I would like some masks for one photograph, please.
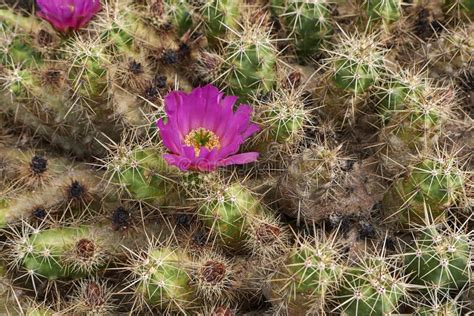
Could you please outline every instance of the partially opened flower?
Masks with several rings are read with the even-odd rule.
[[[58,31],[67,32],[71,30],[71,29],[76,30],[81,28],[87,24],[101,8],[100,0],[37,0],[37,4],[40,10],[38,15],[52,24]]]
[[[252,110],[248,105],[240,105],[234,113],[233,107],[238,98],[234,96],[226,96],[211,84],[204,87],[194,89],[190,94],[178,91],[171,92],[165,98],[165,110],[168,118],[158,120],[157,124],[164,144],[170,152],[164,155],[165,160],[170,164],[178,167],[182,170],[212,171],[218,167],[236,164],[243,164],[255,161],[258,157],[258,152],[237,153],[246,139],[260,129],[257,125],[250,122],[250,118]]]

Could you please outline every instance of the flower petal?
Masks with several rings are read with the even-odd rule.
[[[160,119],[157,123],[157,127],[159,128],[160,136],[162,140],[164,145],[172,152],[176,154],[177,154],[181,153],[182,145],[181,147],[181,142],[178,136],[180,136],[174,130],[167,125],[164,124],[162,119]]]
[[[191,165],[191,161],[186,157],[181,156],[172,154],[164,154],[163,157],[168,163],[168,164],[173,165],[179,168],[180,170],[185,171],[189,170],[189,169]]]
[[[257,152],[246,152],[248,153],[243,153],[227,157],[227,158],[223,159],[218,162],[218,166],[226,166],[234,164],[244,164],[256,161],[259,157],[259,153]]]

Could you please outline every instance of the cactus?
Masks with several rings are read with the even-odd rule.
[[[167,28],[169,24],[176,32],[178,36],[182,36],[193,27],[193,7],[188,1],[178,0],[173,0],[155,1],[145,1],[149,3],[146,9],[153,24],[160,28]]]
[[[410,6],[399,0],[192,0],[66,0],[9,0],[0,3],[0,257],[0,314],[17,315],[95,314],[232,315],[367,315],[412,314],[416,315],[465,314],[471,307],[472,188],[470,159],[473,57],[471,0],[414,1]]]
[[[312,56],[318,52],[321,45],[332,35],[333,31],[331,23],[329,2],[324,0],[310,1],[287,0],[285,1],[272,1],[271,7],[274,12],[279,15],[288,35],[294,43],[296,54],[301,60]]]
[[[397,310],[400,300],[408,296],[408,286],[401,277],[398,269],[393,270],[389,258],[371,255],[367,255],[352,265],[345,270],[343,276],[343,281],[337,294],[339,304],[338,308],[342,310],[345,315],[383,315],[392,313]]]
[[[267,92],[273,87],[276,77],[276,72],[275,68],[277,63],[276,50],[271,40],[270,36],[266,32],[247,24],[251,22],[247,22],[244,27],[242,32],[233,34],[233,37],[229,38],[222,56],[225,61],[222,67],[222,80],[224,85],[234,94],[245,100],[254,95]]]
[[[108,173],[107,177],[108,181],[119,185],[119,187],[125,190],[134,200],[157,204],[179,202],[176,192],[176,185],[173,184],[173,177],[178,177],[177,172],[172,167],[168,166],[161,156],[156,150],[142,146],[133,147],[128,145],[117,145],[116,149],[112,151],[111,160],[106,162],[108,169]]]
[[[238,20],[240,12],[239,7],[239,2],[235,0],[211,0],[213,1],[208,1],[202,6],[201,11],[205,24],[206,34],[211,42],[215,41],[223,37],[228,30],[233,30],[238,28]]]
[[[305,98],[302,89],[292,89],[289,91],[281,91],[273,93],[269,96],[269,100],[257,100],[257,110],[260,115],[258,119],[266,129],[262,132],[263,136],[263,141],[270,142],[287,143],[297,143],[302,140],[304,136],[304,129],[310,125],[311,116],[310,111],[304,107]]]
[[[77,278],[86,276],[105,268],[112,257],[108,254],[114,250],[109,247],[114,244],[113,237],[107,230],[83,225],[76,227],[67,227],[44,229],[25,226],[24,232],[32,231],[30,234],[23,235],[19,232],[10,242],[12,250],[13,263],[25,271],[25,275],[32,279],[33,283],[38,278],[45,278],[49,280]]]
[[[332,148],[327,145],[314,145],[313,148],[308,148],[300,154],[294,157],[287,170],[280,179],[278,188],[281,199],[281,203],[288,214],[299,219],[311,221],[317,221],[322,219],[327,215],[325,205],[331,205],[332,199],[341,188],[345,177],[342,167],[344,166],[345,160],[341,155],[340,148]]]
[[[94,170],[84,164],[72,164],[61,158],[44,156],[32,150],[22,150],[15,148],[0,148],[3,158],[4,167],[2,172],[7,180],[4,190],[5,194],[0,201],[0,227],[5,228],[10,224],[14,224],[21,221],[41,222],[56,219],[61,220],[79,218],[85,219],[100,212],[117,198],[111,190],[107,190]]]
[[[190,274],[195,288],[196,294],[206,302],[212,303],[221,302],[231,302],[235,300],[237,293],[232,287],[233,279],[236,273],[235,268],[235,263],[216,253],[207,251],[209,252],[198,255],[193,261]]]
[[[264,261],[271,261],[282,255],[287,249],[291,238],[287,227],[283,225],[278,218],[276,218],[274,214],[267,210],[266,210],[261,214],[255,215],[250,217],[246,230],[247,237],[245,241],[245,247],[252,256]],[[269,262],[268,265],[272,265]]]
[[[131,271],[130,278],[137,301],[137,305],[140,309],[146,306],[150,308],[157,308],[165,312],[172,313],[184,313],[188,308],[192,307],[194,301],[196,300],[195,291],[192,285],[192,280],[187,268],[191,263],[188,255],[180,249],[173,249],[173,247],[163,244],[156,247],[151,247],[142,254],[132,254],[132,261],[131,266],[127,268]]]
[[[432,85],[422,74],[414,73],[411,71],[403,71],[400,73],[394,74],[390,74],[386,81],[382,81],[381,85],[376,87],[377,91],[374,93],[377,101],[378,112],[381,117],[382,123],[387,124],[390,118],[398,112],[402,111],[406,108],[406,104],[418,99],[425,93],[425,89],[429,89],[430,85]]]
[[[459,202],[463,195],[465,177],[462,171],[457,167],[455,159],[426,159],[413,166],[408,175],[396,181],[383,197],[382,206],[385,212],[386,217],[393,220],[395,218],[404,226],[422,223],[427,220],[444,220],[446,208]]]
[[[434,73],[434,77],[440,77],[448,79],[452,78],[456,78],[460,76],[464,73],[469,73],[472,69],[473,62],[472,53],[474,46],[474,41],[471,36],[473,28],[472,26],[463,26],[461,25],[453,29],[448,30],[442,34],[436,43],[432,46],[428,52],[429,63],[432,65],[432,70]]]
[[[414,315],[419,316],[458,316],[462,315],[459,307],[455,305],[454,306],[450,304],[442,304],[444,305],[440,305],[431,307],[424,307],[420,308],[416,311]]]
[[[434,226],[421,227],[414,241],[414,244],[408,244],[404,255],[405,273],[410,276],[412,283],[419,285],[423,288],[436,290],[440,292],[448,292],[460,290],[470,279],[470,274],[469,265],[471,261],[471,252],[469,243],[470,235],[465,233],[461,230],[449,230],[445,232]]]
[[[365,4],[368,16],[372,20],[384,19],[382,20],[389,23],[396,21],[400,18],[401,14],[401,1],[397,0],[366,0]]]
[[[380,35],[377,33],[371,35],[363,34],[358,34],[350,35],[343,32],[339,37],[340,45],[324,49],[329,56],[325,61],[327,70],[325,75],[325,79],[317,89],[316,92],[325,111],[327,117],[340,122],[344,125],[348,122],[353,121],[360,110],[366,99],[371,87],[375,85],[385,71],[385,58],[386,50],[380,47],[377,39]]]
[[[449,297],[449,293],[444,292],[437,289],[432,289],[422,296],[423,301],[416,303],[414,315],[419,316],[439,316],[443,315],[450,316],[458,316],[462,315],[463,304],[458,297],[453,298]]]
[[[474,4],[469,0],[444,0],[443,7],[444,10],[446,14],[452,16],[456,18],[471,19],[474,17]]]
[[[408,97],[402,109],[386,112],[391,117],[379,133],[379,139],[382,145],[379,154],[384,171],[391,175],[403,172],[403,168],[416,160],[418,156],[428,155],[435,146],[444,123],[450,120],[455,102],[454,97],[454,91],[448,89],[426,86],[422,93],[417,93],[412,97]]]
[[[247,238],[247,228],[251,219],[255,216],[257,216],[263,212],[263,208],[258,199],[244,187],[238,183],[233,183],[221,189],[210,193],[199,208],[199,216],[202,220],[205,226],[209,228],[213,237],[216,242],[232,249],[238,249],[244,245]]]
[[[356,95],[362,93],[375,83],[380,75],[383,61],[383,50],[376,46],[376,42],[375,38],[370,36],[350,37],[345,37],[343,46],[338,47],[333,51],[327,51],[331,54],[332,80],[336,87],[345,91],[353,91]]]
[[[317,313],[325,310],[325,306],[339,286],[339,281],[342,275],[341,256],[337,236],[334,235],[326,239],[323,238],[311,240],[297,240],[296,244],[287,251],[284,261],[279,264],[276,272],[272,275],[269,281],[271,289],[271,302],[276,306],[276,310],[286,311],[290,315],[303,315],[311,313]]]

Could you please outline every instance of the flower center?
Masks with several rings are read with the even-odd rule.
[[[187,146],[192,146],[195,150],[196,156],[199,156],[200,150],[203,147],[205,147],[209,150],[216,148],[220,148],[220,140],[218,136],[213,132],[207,129],[203,128],[198,128],[193,130],[185,137],[184,142]]]

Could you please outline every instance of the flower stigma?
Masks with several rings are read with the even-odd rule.
[[[187,146],[191,146],[194,148],[196,156],[199,156],[201,147],[205,147],[209,150],[215,149],[215,148],[219,149],[221,146],[219,137],[213,132],[207,129],[203,128],[197,128],[188,133],[185,138],[184,142]]]

